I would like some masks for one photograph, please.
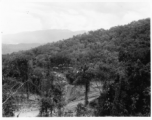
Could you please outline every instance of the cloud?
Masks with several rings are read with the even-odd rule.
[[[78,30],[93,30],[102,28],[107,29],[108,29],[113,26],[124,24],[126,24],[131,21],[140,19],[148,17],[150,17],[150,7],[149,3],[120,3],[92,2],[88,2],[64,3],[59,2],[49,3],[43,3],[38,2],[34,3],[30,3],[26,2],[27,3],[14,3],[9,4],[4,3],[2,8],[3,12],[2,19],[3,25],[2,27],[5,34],[8,33],[15,33],[25,31],[43,30],[48,29],[67,29],[75,31]]]

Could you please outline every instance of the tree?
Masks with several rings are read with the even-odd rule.
[[[72,71],[70,75],[69,72],[66,76],[69,81],[70,82],[75,85],[81,85],[85,87],[85,100],[84,104],[87,105],[88,103],[88,95],[90,83],[91,79],[92,81],[93,76],[94,76],[92,71],[90,71],[88,66],[87,65],[83,65],[85,66],[81,67],[80,71],[77,71],[77,73],[72,73]]]
[[[65,101],[64,95],[65,93],[65,84],[61,79],[55,76],[52,78],[54,79],[53,82],[54,80],[53,84],[52,84],[50,79],[45,79],[45,81],[43,81],[43,89],[42,89],[44,93],[43,97],[41,101],[40,114],[40,116],[52,116],[53,114],[53,110],[55,113],[55,107],[58,111],[58,112],[57,116],[61,116],[62,114],[62,110],[60,110],[64,107],[65,103],[64,101]]]

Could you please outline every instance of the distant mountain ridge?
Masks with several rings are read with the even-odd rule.
[[[16,52],[23,50],[27,50],[38,46],[46,43],[56,42],[57,41],[70,38],[74,36],[75,35],[82,34],[86,32],[84,31],[72,31],[64,29],[65,30],[52,29],[48,29],[50,30],[42,30],[34,31],[24,32],[20,33],[12,34],[3,35],[2,38],[2,44],[3,42],[2,49],[2,53],[5,54],[9,53]],[[18,44],[13,44],[15,43],[20,43]],[[8,44],[9,43],[11,44]]]
[[[22,51],[23,50],[27,50],[37,47],[41,45],[40,43],[22,43],[20,44],[2,44],[2,54],[6,54],[14,52]]]
[[[66,29],[62,30],[56,29],[47,29],[49,30],[44,30],[32,31],[24,32],[13,34],[7,34],[2,36],[2,43],[5,44],[23,43],[47,43],[54,42],[60,40],[69,38],[75,35],[82,34],[86,31],[71,31]]]

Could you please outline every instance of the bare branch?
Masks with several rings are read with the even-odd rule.
[[[17,93],[20,88],[27,82],[29,81],[24,82],[14,93],[12,93],[2,104],[2,105],[6,103],[13,95]]]

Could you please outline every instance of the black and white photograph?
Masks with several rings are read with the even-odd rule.
[[[129,1],[121,2],[111,2],[91,0],[86,1],[66,0],[53,1],[49,0],[0,0],[0,24],[1,46],[1,80],[2,87],[1,91],[2,105],[1,112],[2,118],[13,117],[11,118],[20,117],[66,117],[146,117],[151,118],[151,68],[150,25],[150,0],[141,0],[133,2]]]

